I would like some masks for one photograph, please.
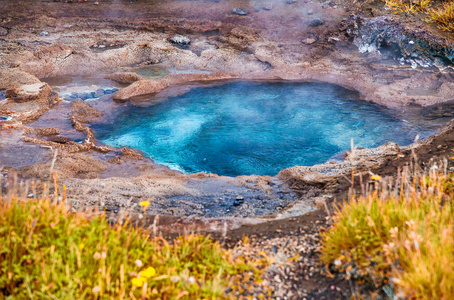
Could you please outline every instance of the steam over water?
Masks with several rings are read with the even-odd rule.
[[[325,162],[333,156],[349,149],[352,137],[356,146],[370,148],[391,141],[404,145],[410,144],[418,133],[422,138],[432,133],[430,129],[414,126],[395,117],[392,113],[384,108],[358,99],[357,93],[333,85],[317,83],[263,83],[237,82],[213,87],[196,88],[185,94],[148,107],[129,107],[115,120],[114,124],[98,124],[93,126],[98,138],[105,143],[112,146],[129,146],[140,150],[160,164],[189,173],[202,171],[231,176],[255,174],[262,175],[275,175],[282,169],[297,165],[309,166]]]

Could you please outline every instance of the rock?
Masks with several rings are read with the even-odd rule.
[[[302,166],[297,166],[285,169],[278,173],[278,177],[289,185],[293,189],[304,189],[311,187],[326,189],[334,185],[340,176],[346,176],[350,174],[353,166],[357,172],[363,170],[370,170],[378,167],[389,157],[394,157],[401,151],[398,144],[388,142],[376,148],[368,149],[356,149],[353,151],[346,152],[344,161],[327,164],[315,165],[310,167]]]
[[[78,121],[82,122],[83,123],[88,123],[102,116],[103,114],[82,100],[79,99],[72,102],[70,107],[71,109],[71,117],[76,117]]]
[[[233,8],[232,13],[234,14],[243,16],[248,14],[248,13],[247,9],[241,9]]]
[[[36,129],[36,133],[39,135],[44,136],[48,136],[59,135],[61,133],[60,129],[51,127],[47,127],[49,128],[40,128]]]
[[[188,37],[180,35],[178,35],[169,39],[170,42],[174,44],[176,44],[180,46],[186,46],[190,44],[191,42],[191,41]]]
[[[6,69],[0,68],[0,90],[3,90],[11,88],[17,88],[22,85],[26,85],[38,83],[42,83],[37,77],[28,73],[11,69],[12,68]]]
[[[69,142],[69,138],[65,136],[57,135],[55,136],[51,136],[46,139],[49,141],[54,142],[62,144],[65,144]]]
[[[309,9],[307,12],[307,15],[313,15],[313,10]]]
[[[116,214],[117,213],[120,211],[120,207],[117,205],[115,206],[104,206],[103,208],[105,212],[112,212]]]
[[[43,32],[40,32],[40,36],[45,36],[49,35],[49,32],[45,31],[41,31]]]
[[[304,40],[301,42],[307,45],[310,45],[316,42],[316,39],[312,38],[308,38]]]
[[[296,0],[286,0],[286,4],[293,4],[297,2]]]
[[[440,46],[441,44],[446,45],[447,41],[444,37],[434,35],[424,30],[415,30],[404,25],[390,18],[384,17],[378,17],[367,20],[355,15],[352,15],[343,22],[343,30],[348,37],[354,37],[354,43],[358,48],[361,53],[372,52],[379,52],[382,58],[389,58],[397,60],[403,63],[411,64],[413,68],[419,66],[426,67],[435,66],[441,69],[454,65],[454,59],[452,53],[452,47]],[[438,62],[443,62],[440,66]]]
[[[133,72],[115,72],[117,73],[110,74],[104,77],[106,78],[121,84],[130,84],[137,81],[142,80],[145,78]],[[99,88],[96,92],[98,95],[98,91],[102,91],[101,97],[104,93],[104,90],[100,89]]]
[[[0,36],[6,36],[8,34],[8,30],[6,28],[2,27],[0,27]]]
[[[310,21],[309,26],[316,27],[320,26],[324,24],[324,21],[320,19],[316,18],[318,19],[314,19]]]
[[[33,84],[26,85],[22,85],[17,88],[14,88],[6,90],[5,96],[18,103],[26,102],[43,99],[51,94],[51,90],[50,86],[46,83],[41,82]]]
[[[178,84],[182,84],[197,81],[203,82],[205,81],[232,79],[237,77],[229,74],[221,73],[212,73],[210,74],[173,74],[160,78],[155,78],[147,80],[140,80],[133,83],[127,87],[113,94],[113,99],[117,101],[126,101],[132,98],[137,96],[141,96],[151,94],[155,94],[163,90],[172,85]]]
[[[273,7],[273,5],[272,4],[268,4],[264,6],[261,8],[264,10],[270,11]]]
[[[244,203],[244,197],[241,196],[237,196],[237,197],[233,203],[233,206],[238,206]]]
[[[143,160],[143,155],[138,152],[135,151],[135,150],[125,147],[124,146],[121,150],[121,156],[123,157],[130,158],[138,160]]]

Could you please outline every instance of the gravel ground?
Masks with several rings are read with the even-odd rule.
[[[225,246],[232,249],[234,255],[258,258],[265,255],[273,262],[263,276],[264,282],[252,291],[244,290],[233,291],[238,299],[252,296],[254,300],[262,297],[276,299],[348,299],[351,295],[350,284],[339,276],[331,277],[326,276],[325,268],[318,259],[320,248],[320,238],[319,233],[321,228],[326,228],[330,221],[329,217],[323,216],[319,212],[315,212],[301,217],[269,222],[268,226],[256,225],[230,232],[224,242]],[[244,238],[239,238],[242,232]],[[255,229],[256,233],[249,234]],[[271,231],[269,226],[275,227]],[[268,290],[273,291],[267,295]]]

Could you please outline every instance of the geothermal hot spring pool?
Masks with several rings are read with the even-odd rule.
[[[298,165],[309,166],[325,162],[334,156],[350,149],[352,138],[356,147],[372,148],[389,141],[397,142],[400,146],[410,144],[416,136],[425,137],[433,133],[432,129],[403,120],[392,111],[371,103],[359,100],[358,93],[333,85],[321,83],[292,83],[274,82],[270,83],[244,82],[234,82],[215,86],[194,88],[186,94],[168,99],[146,107],[128,106],[110,123],[92,124],[98,139],[106,144],[118,147],[127,146],[141,150],[156,162],[186,173],[207,172],[231,176],[256,174],[261,175],[275,175],[282,169]]]

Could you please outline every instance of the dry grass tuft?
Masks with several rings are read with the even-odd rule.
[[[411,14],[414,13],[421,12],[427,9],[432,2],[434,2],[434,0],[385,0],[385,4],[387,9],[389,9],[393,10],[397,13],[407,13]]]
[[[429,175],[411,175],[407,168],[396,181],[391,178],[378,178],[374,180],[374,190],[367,196],[354,196],[334,215],[332,227],[322,233],[322,252],[321,259],[331,271],[344,273],[348,280],[371,283],[375,288],[390,291],[396,296],[407,299],[454,299],[454,266],[450,263],[454,258],[454,205],[451,201],[454,197],[454,176],[431,171]]]
[[[426,21],[436,23],[440,29],[447,31],[454,31],[454,2],[450,1],[452,2],[447,2],[439,9],[431,9],[427,18]]]

